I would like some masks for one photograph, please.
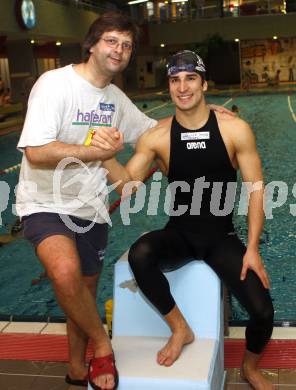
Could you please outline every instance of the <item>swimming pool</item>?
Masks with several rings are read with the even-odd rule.
[[[296,203],[292,190],[296,176],[295,172],[296,118],[293,118],[293,109],[296,113],[296,95],[289,96],[285,94],[270,95],[242,96],[232,98],[226,97],[209,97],[208,101],[230,107],[234,103],[240,108],[240,116],[251,124],[256,134],[259,152],[262,158],[264,174],[267,183],[274,181],[284,181],[288,187],[287,201],[284,205],[273,210],[273,218],[266,221],[260,244],[262,254],[272,282],[271,292],[275,308],[275,320],[296,320],[296,307],[293,303],[296,299],[295,281],[296,277],[296,240],[295,217],[290,214],[289,205]],[[43,271],[30,246],[24,239],[18,239],[7,245],[0,247],[0,318],[5,319],[12,315],[17,319],[36,319],[43,320],[49,318],[53,321],[63,318],[63,314],[57,305],[49,282],[46,278],[34,286],[30,282]],[[112,228],[110,228],[109,244],[106,256],[105,268],[101,278],[98,294],[98,304],[102,315],[104,302],[112,296],[113,265],[120,256],[135,240],[143,232],[163,227],[168,218],[163,211],[163,199],[161,197],[157,216],[147,216],[147,201],[143,210],[139,213],[131,215],[131,226],[122,226],[119,207],[112,215]],[[0,137],[0,151],[1,155],[0,170],[20,162],[22,156],[15,148],[18,137],[15,133]],[[154,100],[150,102],[137,102],[140,108],[156,119],[173,114],[173,105],[168,101]],[[19,170],[0,175],[0,180],[8,182],[11,192],[8,208],[2,214],[3,224],[11,224],[16,220],[11,211],[11,206],[14,201],[13,191],[18,179]],[[235,215],[235,224],[241,237],[246,241],[246,217]],[[246,318],[245,313],[233,299],[233,319],[242,320]],[[121,161],[126,161],[132,152],[131,148],[127,147],[120,157]],[[7,226],[1,225],[0,233],[7,233]],[[147,191],[149,194],[152,179],[147,181]],[[111,203],[119,196],[111,193]],[[144,103],[148,106],[143,108]]]

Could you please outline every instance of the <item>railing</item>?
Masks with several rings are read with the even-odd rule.
[[[146,21],[154,23],[186,21],[208,18],[233,17],[241,17],[246,16],[283,14],[296,12],[296,0],[243,0],[231,1],[233,0],[215,1],[197,0],[173,2],[172,0],[166,1],[151,0],[146,3],[137,4],[130,6],[130,10],[133,17],[139,21]]]
[[[48,0],[50,1],[63,4],[65,5],[83,9],[91,11],[98,13],[104,12],[104,11],[117,8],[116,5],[115,5],[110,2],[106,1],[103,5],[98,3],[101,3],[101,1],[91,0]]]
[[[132,5],[128,7],[124,7],[125,3],[118,0],[117,3],[122,5],[119,7],[110,1],[90,0],[48,0],[50,1],[67,5],[99,13],[112,9],[124,8],[130,13],[133,18],[139,22],[150,22],[154,23],[187,21],[207,18],[230,17],[241,17],[246,16],[284,14],[292,12],[296,12],[296,0],[253,0],[247,1],[237,0],[239,1],[224,0],[223,6],[219,0],[215,4],[204,1],[181,1],[178,3],[160,1],[156,0],[151,0],[146,3]],[[196,5],[199,4],[203,3],[203,5]]]

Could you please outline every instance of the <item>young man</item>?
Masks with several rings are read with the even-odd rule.
[[[24,234],[34,245],[38,256],[53,284],[57,299],[66,314],[70,356],[69,370],[65,380],[70,384],[87,386],[87,370],[85,366],[85,354],[88,338],[92,340],[94,348],[94,358],[90,365],[90,380],[94,389],[114,389],[117,385],[118,377],[113,358],[111,343],[105,332],[98,314],[95,300],[97,283],[102,266],[107,239],[107,229],[106,178],[100,162],[122,149],[122,138],[113,144],[99,148],[84,145],[89,128],[96,129],[103,126],[119,128],[124,135],[126,142],[134,143],[143,132],[157,123],[138,110],[121,90],[111,83],[112,78],[125,69],[135,48],[138,34],[138,27],[126,17],[118,13],[106,13],[98,18],[90,28],[83,46],[84,62],[48,72],[41,76],[33,88],[29,101],[26,119],[18,147],[24,150],[17,197],[17,212],[24,221]],[[65,158],[69,158],[67,164],[62,167],[58,164]]]
[[[205,68],[201,58],[191,51],[183,51],[174,55],[168,65],[169,86],[171,97],[176,106],[176,115],[161,122],[154,128],[147,131],[138,141],[135,154],[124,168],[113,158],[103,164],[108,170],[111,181],[123,180],[122,185],[131,180],[143,181],[153,160],[157,161],[163,172],[167,175],[173,194],[170,220],[163,230],[151,232],[141,237],[131,248],[129,254],[129,261],[138,285],[146,296],[164,317],[173,332],[167,344],[157,353],[157,360],[160,365],[171,366],[180,355],[184,345],[194,341],[194,335],[171,295],[169,285],[162,271],[175,269],[185,264],[193,258],[202,259],[217,273],[248,312],[250,317],[246,332],[247,346],[242,365],[242,374],[256,390],[269,390],[273,387],[261,374],[257,367],[260,355],[271,336],[273,325],[273,307],[269,293],[269,281],[258,250],[259,239],[263,224],[263,180],[260,159],[256,150],[254,135],[247,123],[236,117],[210,111],[206,104],[204,94],[207,89],[207,83],[204,78]],[[221,208],[226,209],[229,202],[228,186],[236,183],[236,172],[239,168],[244,181],[254,184],[250,196],[248,218],[249,231],[247,249],[235,234],[232,220],[232,207],[228,213],[220,212]],[[119,137],[118,133],[114,132],[113,137]],[[98,135],[94,142],[99,140]],[[103,131],[100,137],[104,137]]]

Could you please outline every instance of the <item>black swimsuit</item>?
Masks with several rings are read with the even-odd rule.
[[[234,199],[235,191],[230,190],[236,187],[237,176],[236,171],[232,166],[224,143],[220,133],[214,112],[210,110],[210,115],[206,124],[201,128],[195,131],[184,129],[173,117],[171,132],[170,159],[168,177],[169,183],[184,182],[190,186],[190,190],[185,192],[177,189],[175,198],[174,209],[181,205],[187,205],[187,210],[183,215],[170,217],[169,225],[183,227],[187,230],[189,227],[192,232],[201,233],[213,232],[213,228],[218,233],[229,232],[234,230],[232,222],[232,208],[229,213],[228,206],[230,202],[234,207]]]

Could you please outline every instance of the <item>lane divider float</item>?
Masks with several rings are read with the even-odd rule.
[[[291,97],[289,94],[288,99],[288,106],[292,116],[293,119],[296,123],[296,115],[293,110],[293,108],[291,102]]]
[[[111,205],[110,205],[109,209],[109,213],[112,214],[119,206],[121,204],[122,198],[120,197]],[[156,167],[152,167],[149,172],[144,181],[145,182],[159,169]]]
[[[14,165],[5,169],[1,170],[0,169],[0,174],[5,174],[18,170],[20,168],[21,164],[18,164]]]
[[[228,104],[234,99],[232,98],[228,99],[222,106],[224,107]]]

